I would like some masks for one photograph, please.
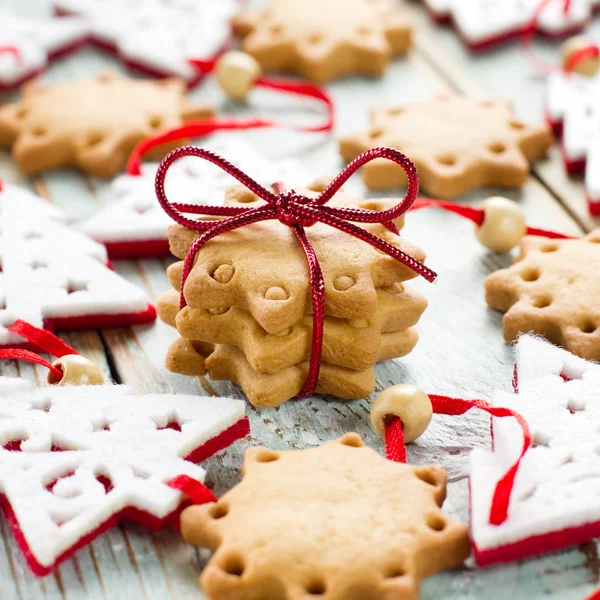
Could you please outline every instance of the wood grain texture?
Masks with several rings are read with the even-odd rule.
[[[487,253],[474,238],[470,222],[433,209],[409,215],[404,235],[428,251],[428,262],[441,276],[435,287],[420,281],[413,284],[429,299],[430,305],[418,327],[421,338],[416,350],[406,358],[377,365],[377,391],[399,382],[413,382],[428,391],[464,397],[489,398],[495,389],[510,389],[512,352],[501,340],[501,315],[486,308],[481,284],[488,273],[511,263],[511,256]],[[404,103],[427,98],[438,91],[453,90],[461,93],[509,95],[522,118],[540,119],[542,83],[535,78],[515,46],[476,59],[464,51],[451,32],[433,28],[418,8],[413,9],[420,29],[416,50],[408,59],[395,61],[382,80],[349,79],[327,86],[338,106],[336,137],[291,135],[281,131],[247,133],[243,136],[274,161],[285,156],[297,158],[314,177],[336,174],[342,166],[334,138],[368,126],[368,107],[377,103]],[[208,556],[184,544],[175,530],[152,533],[126,522],[93,542],[50,576],[40,580],[30,574],[4,521],[0,516],[0,599],[94,598],[173,599],[203,598],[195,581]],[[430,578],[423,585],[423,599],[486,600],[559,598],[581,600],[599,580],[597,545],[589,545],[511,566],[480,570],[467,567]],[[205,462],[209,482],[218,496],[238,481],[244,449],[258,443],[282,450],[311,447],[349,431],[358,431],[372,447],[382,451],[382,443],[367,425],[371,399],[349,403],[318,397],[284,404],[277,409],[261,410],[248,406],[253,435]],[[242,397],[239,389],[230,383],[188,378],[167,372],[163,365],[166,350],[175,333],[161,322],[151,326],[64,335],[66,339],[118,381],[149,391]],[[409,462],[417,464],[436,463],[448,468],[450,483],[446,510],[465,522],[468,518],[468,453],[473,446],[489,444],[489,420],[484,415],[470,414],[460,418],[438,417],[424,436],[408,449]],[[565,179],[555,151],[547,161],[536,166],[534,174],[521,191],[478,190],[463,200],[471,205],[499,192],[520,202],[531,224],[575,234],[590,226],[581,209],[582,185]],[[109,184],[71,171],[52,172],[34,181],[25,181],[12,166],[8,153],[0,153],[0,176],[35,189],[78,221],[112,201]],[[214,103],[221,114],[266,116],[304,123],[321,118],[313,104],[264,92],[254,92],[247,107],[227,101],[210,80],[191,95]],[[53,66],[44,78],[48,83],[87,77],[108,67],[121,70],[117,60],[94,50],[86,50]],[[116,271],[147,289],[153,298],[169,287],[164,271],[169,260],[117,261]],[[1,374],[26,377],[40,383],[45,375],[40,368],[4,362]],[[23,14],[41,14],[42,0],[3,0],[0,5],[16,7]],[[358,177],[347,185],[352,192],[367,194]],[[536,43],[536,48],[551,59],[557,50]]]

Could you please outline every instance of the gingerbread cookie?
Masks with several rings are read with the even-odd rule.
[[[306,316],[287,330],[274,335],[268,334],[248,312],[238,307],[232,307],[227,310],[203,310],[186,307],[179,311],[179,292],[172,290],[160,296],[157,304],[159,315],[163,321],[177,329],[180,335],[188,339],[236,346],[242,350],[254,371],[265,374],[275,373],[310,358],[313,318]],[[377,292],[377,310],[374,316],[368,319],[340,319],[325,317],[322,361],[353,369],[362,370],[370,368],[377,360],[404,355],[412,349],[418,337],[413,329],[428,304],[422,296],[398,284]]]
[[[546,238],[527,236],[522,241],[520,255],[514,265],[491,274],[485,282],[486,300],[491,307],[506,313],[503,320],[504,336],[507,342],[514,340],[521,333],[534,332],[587,360],[600,360],[600,280],[597,273],[600,268],[600,228],[580,239],[550,240]]]
[[[459,566],[470,555],[467,528],[444,515],[440,509],[446,494],[446,472],[436,466],[416,467],[389,461],[363,445],[360,435],[350,433],[337,440],[309,450],[280,452],[260,447],[250,448],[245,455],[242,481],[216,503],[187,508],[181,515],[181,532],[187,542],[216,551],[200,578],[203,590],[213,600],[256,599],[266,600],[295,599],[311,597],[416,600],[419,595],[419,580],[438,571]]]
[[[309,366],[309,361],[301,362],[272,374],[257,373],[251,366],[242,350],[234,346],[224,345],[216,345],[212,351],[206,344],[188,343],[177,341],[169,347],[165,363],[169,370],[183,374],[194,376],[208,375],[214,380],[226,380],[234,382],[241,388],[252,405],[262,407],[275,407],[299,394],[306,380]],[[315,390],[315,394],[329,394],[344,400],[351,400],[367,397],[373,392],[375,385],[375,377],[373,367],[362,370],[355,370],[332,364],[321,362],[318,382]],[[402,353],[407,354],[416,344],[418,337],[414,330],[407,330],[405,341],[406,350]]]
[[[242,48],[259,61],[265,71],[273,71],[297,73],[314,82],[322,83],[348,74],[381,75],[385,69],[391,56],[405,52],[411,44],[411,24],[405,13],[394,0],[271,0],[269,6],[263,10],[243,13],[234,18],[234,28],[243,37]]]
[[[187,304],[194,309],[220,309],[236,306],[247,310],[268,333],[276,334],[291,327],[311,311],[311,292],[306,259],[291,229],[277,221],[268,221],[250,225],[221,235],[204,245],[186,282],[184,293]],[[377,297],[376,288],[388,286],[416,277],[414,271],[361,240],[319,222],[305,231],[317,255],[324,275],[326,304],[325,309],[327,315],[346,319],[371,317],[376,313]],[[422,262],[426,256],[423,251],[380,224],[365,224],[364,228]],[[171,252],[180,259],[184,258],[197,233],[178,224],[169,228]],[[339,191],[330,205],[335,205],[338,197],[340,204],[345,194]],[[316,192],[299,190],[304,195],[315,196]]]
[[[14,159],[25,174],[33,174],[50,169],[73,166],[100,177],[113,177],[125,164],[135,145],[146,137],[181,125],[186,121],[213,116],[213,110],[207,106],[193,105],[186,100],[184,83],[173,78],[158,82],[125,78],[111,73],[105,73],[90,80],[45,87],[35,84],[25,86],[20,102],[0,107],[0,145],[12,147]]]
[[[477,187],[496,185],[507,187],[518,187],[525,182],[529,169],[528,162],[540,158],[553,142],[549,126],[526,124],[516,119],[508,102],[503,100],[478,100],[455,96],[441,96],[432,100],[402,107],[378,107],[371,111],[371,129],[366,132],[345,137],[340,140],[340,152],[345,161],[350,161],[363,152],[377,146],[392,146],[407,154],[419,171],[421,190],[440,198],[453,198]],[[363,171],[365,184],[371,188],[391,188],[406,185],[404,170],[389,161],[378,159],[367,164]]]

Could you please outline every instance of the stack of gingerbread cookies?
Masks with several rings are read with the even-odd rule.
[[[171,371],[194,376],[208,374],[214,379],[233,381],[241,387],[253,405],[275,406],[299,394],[306,379],[310,358],[312,334],[312,292],[306,258],[291,228],[277,221],[263,221],[220,235],[203,245],[184,286],[185,307],[180,310],[180,294],[184,258],[198,233],[178,225],[170,227],[169,238],[172,253],[181,260],[167,270],[173,288],[159,299],[159,316],[178,331],[180,337],[169,349],[166,364]],[[423,297],[405,286],[404,282],[417,276],[412,270],[366,242],[318,222],[305,230],[318,258],[325,281],[325,319],[320,372],[316,392],[348,399],[367,397],[375,387],[374,365],[377,361],[404,356],[414,348],[419,336],[414,328],[428,303]],[[425,253],[380,223],[361,225],[366,229],[420,261],[424,261]],[[399,200],[387,199],[358,201],[340,190],[328,204],[382,210],[393,207]],[[226,194],[225,205],[258,206],[263,201],[241,186],[232,188]],[[317,194],[314,187],[300,192],[309,196]],[[394,221],[399,228],[403,225],[403,218]]]

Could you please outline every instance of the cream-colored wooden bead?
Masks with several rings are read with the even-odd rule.
[[[514,202],[506,198],[500,197],[490,197],[482,203],[481,207],[484,212],[484,220],[480,226],[476,226],[475,233],[477,238],[482,245],[496,252],[507,252],[519,244],[527,229],[522,209]]]
[[[432,406],[429,397],[420,389],[415,386],[407,384],[399,384],[388,388],[378,395],[373,404],[370,414],[372,428],[385,440],[385,428],[390,417],[397,417],[401,419],[403,426],[404,441],[409,444],[424,433],[432,419]]]
[[[594,44],[588,37],[579,35],[569,38],[562,44],[560,49],[563,69],[567,69],[574,53]],[[590,56],[583,59],[576,64],[571,71],[589,77],[594,76],[600,68],[600,57],[596,56]]]
[[[245,100],[254,84],[261,74],[261,66],[253,57],[245,53],[236,51],[224,53],[217,61],[215,67],[215,77],[218,83],[223,90],[230,98],[238,100]]]
[[[47,380],[48,384],[65,385],[101,385],[105,383],[104,377],[98,366],[88,359],[80,355],[70,354],[62,357],[53,362],[53,366],[62,371],[63,375],[59,382],[57,381],[52,372],[48,373]]]

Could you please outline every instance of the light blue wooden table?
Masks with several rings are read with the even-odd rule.
[[[510,263],[510,257],[487,253],[474,239],[471,223],[433,210],[410,214],[403,234],[428,251],[428,263],[441,274],[439,285],[416,284],[431,303],[418,327],[422,339],[409,357],[377,366],[377,391],[398,382],[413,382],[428,391],[464,397],[490,398],[495,388],[510,389],[512,355],[501,336],[501,316],[485,307],[482,284],[487,274]],[[468,53],[449,29],[434,27],[415,1],[410,5],[417,24],[416,47],[407,59],[396,60],[382,80],[349,79],[327,86],[339,106],[335,137],[303,136],[277,132],[243,134],[271,159],[289,155],[301,161],[313,177],[336,174],[342,166],[337,151],[337,136],[367,127],[369,106],[379,103],[404,103],[428,98],[440,90],[480,96],[502,95],[512,100],[521,119],[541,120],[544,83],[514,44],[477,57]],[[39,580],[30,574],[4,519],[0,516],[0,599],[176,599],[203,598],[195,582],[208,556],[184,544],[175,530],[151,533],[127,522],[102,535],[47,577]],[[508,566],[479,570],[469,567],[437,575],[424,582],[422,596],[426,600],[497,600],[557,598],[564,600],[581,600],[600,584],[600,563],[597,544],[592,542],[563,552]],[[279,449],[310,447],[348,431],[358,431],[370,445],[382,451],[382,443],[368,427],[369,400],[347,403],[314,398],[265,411],[248,407],[253,436],[206,462],[208,477],[219,496],[238,481],[244,448],[259,443]],[[116,381],[130,384],[143,391],[203,393],[241,397],[240,391],[230,383],[188,378],[168,373],[163,366],[164,355],[174,333],[158,322],[146,327],[65,334],[65,339],[98,364]],[[486,188],[470,195],[463,201],[475,204],[491,194],[502,193],[521,202],[530,224],[576,235],[595,226],[587,213],[581,181],[566,178],[557,147],[536,167],[526,185],[518,193]],[[469,415],[459,419],[437,418],[423,438],[409,449],[409,461],[416,464],[437,463],[449,469],[450,482],[445,510],[466,522],[468,515],[467,481],[469,449],[489,443],[489,421],[482,415]],[[31,188],[64,210],[73,221],[87,217],[112,200],[108,183],[70,171],[54,172],[33,180],[20,176],[5,151],[0,154],[0,177]],[[257,92],[246,107],[227,102],[213,82],[207,82],[191,95],[214,103],[221,114],[252,114],[311,119],[319,118],[310,105],[297,107],[297,101]],[[88,77],[108,67],[122,69],[116,60],[89,48],[53,66],[43,79],[49,83]],[[146,288],[153,298],[170,287],[164,272],[169,260],[117,261],[117,272]],[[2,363],[1,374],[43,381],[44,374],[35,367]],[[0,7],[10,7],[23,14],[40,15],[43,9],[40,0],[0,0]],[[557,45],[536,42],[535,51],[550,61],[558,61]],[[351,191],[366,194],[358,179],[350,184]],[[600,39],[599,18],[589,31]]]

